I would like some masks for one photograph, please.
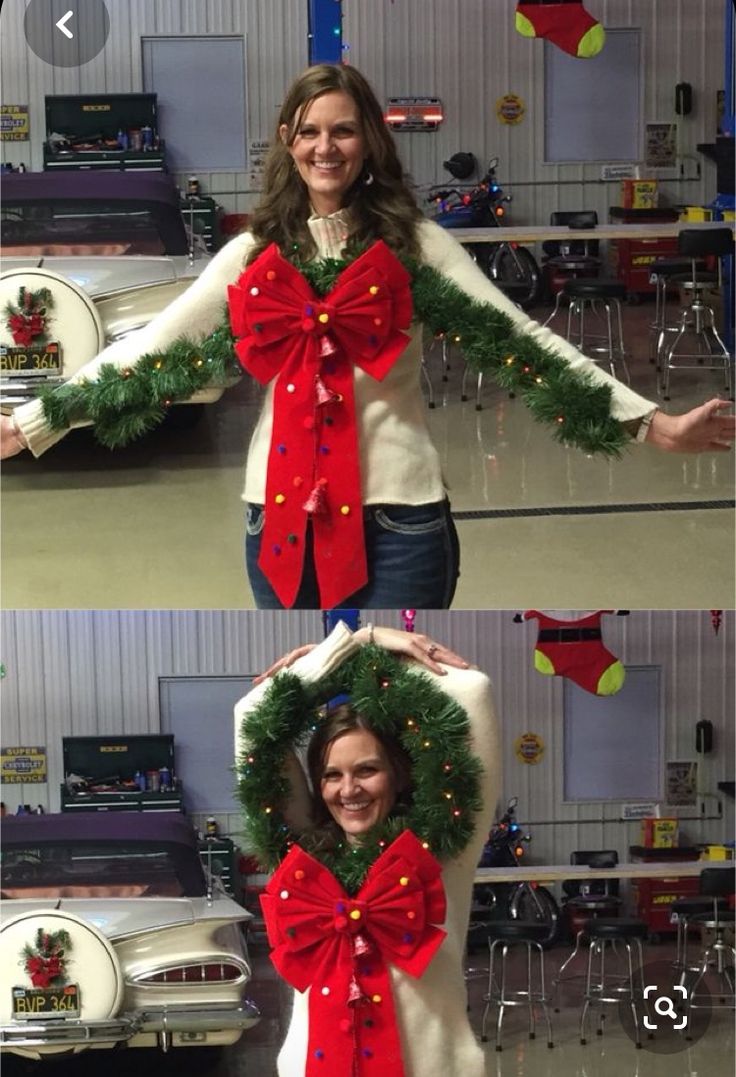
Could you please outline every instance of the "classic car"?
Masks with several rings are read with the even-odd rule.
[[[194,830],[185,816],[177,813],[120,811],[14,816],[2,819],[0,942],[0,1050],[36,1059],[100,1048],[224,1046],[233,1043],[259,1020],[258,1009],[244,994],[251,974],[244,927],[253,915],[235,902],[203,867]]]
[[[195,214],[183,210],[173,179],[164,173],[106,172],[4,174],[1,183],[2,195],[0,241],[3,271],[0,275],[0,302],[6,314],[0,322],[0,405],[5,412],[34,397],[41,386],[62,384],[106,345],[145,325],[186,288],[211,259],[197,234]],[[53,320],[46,335],[37,335],[44,346],[13,331],[10,318],[26,315],[19,301],[21,290],[38,296],[47,288],[54,303]],[[200,404],[216,402],[234,378],[222,384],[210,384],[182,403]]]

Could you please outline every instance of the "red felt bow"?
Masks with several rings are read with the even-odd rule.
[[[53,980],[59,976],[61,972],[61,963],[58,956],[42,957],[35,956],[27,959],[25,966],[26,970],[29,974],[34,987],[44,988],[48,988]]]
[[[264,385],[274,379],[273,422],[266,486],[266,510],[259,564],[284,606],[293,606],[302,576],[307,522],[312,519],[315,566],[322,607],[332,607],[368,582],[363,529],[360,464],[354,394],[354,364],[378,381],[384,378],[409,342],[407,333],[413,313],[409,274],[381,240],[343,270],[330,293],[320,300],[300,272],[280,254],[275,244],[266,249],[228,290],[230,317],[238,356],[243,367]]]
[[[305,1077],[359,1077],[375,1073],[403,1077],[404,1072],[387,964],[392,964],[416,978],[422,975],[447,933],[432,924],[445,921],[446,905],[439,862],[425,850],[412,831],[404,831],[373,863],[357,896],[350,898],[330,871],[296,845],[292,848],[271,879],[261,900],[275,967],[286,980],[302,993],[309,987],[309,1041]]]
[[[36,312],[30,315],[14,314],[9,317],[6,323],[12,334],[14,343],[18,345],[30,346],[34,337],[41,335],[45,329],[45,318]]]

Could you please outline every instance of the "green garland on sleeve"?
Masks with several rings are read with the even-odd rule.
[[[554,438],[565,444],[575,445],[588,453],[596,452],[617,457],[631,440],[625,426],[611,416],[611,390],[608,385],[596,383],[587,372],[575,370],[561,357],[518,330],[509,316],[489,304],[472,300],[456,285],[429,266],[421,266],[413,273],[413,297],[417,319],[434,333],[447,335],[460,347],[467,362],[476,369],[493,375],[500,386],[519,395],[537,420],[551,424]]]
[[[625,426],[611,416],[611,388],[595,382],[587,371],[575,370],[561,357],[517,329],[509,316],[490,305],[470,299],[457,285],[429,266],[411,266],[415,316],[436,335],[445,334],[460,346],[469,365],[493,375],[500,386],[521,396],[536,419],[551,425],[554,439],[590,452],[617,457],[631,440]],[[242,372],[234,355],[234,342],[226,310],[221,325],[200,344],[182,338],[163,351],[146,354],[128,369],[105,363],[96,381],[80,381],[40,393],[45,416],[52,430],[63,430],[80,421],[93,422],[97,440],[111,449],[122,445],[156,427],[172,403],[188,399],[195,391],[213,383],[224,384]],[[297,266],[318,295],[326,295],[348,263],[338,259],[325,259]]]
[[[228,319],[225,312],[222,323],[200,344],[182,337],[165,350],[145,354],[133,365],[121,368],[109,362],[101,366],[96,379],[69,383],[56,389],[44,389],[40,395],[45,417],[52,430],[66,430],[77,421],[92,422],[96,439],[107,448],[117,448],[146,433],[161,422],[171,404],[188,399],[194,392],[207,386],[231,384],[242,372],[233,352],[234,342]]]
[[[320,706],[338,694],[349,693],[353,707],[378,731],[389,732],[399,739],[411,759],[413,799],[407,813],[390,816],[382,826],[374,828],[358,846],[341,843],[332,851],[306,849],[323,862],[352,894],[358,890],[372,861],[405,829],[410,829],[440,861],[460,854],[474,833],[474,813],[481,809],[480,780],[483,765],[472,752],[469,739],[470,725],[465,711],[428,678],[387,651],[367,645],[332,674],[310,685],[285,669],[274,678],[259,705],[244,718],[241,734],[243,749],[237,761],[238,793],[244,811],[247,839],[263,868],[272,871],[299,836],[291,833],[283,817],[290,791],[284,768],[287,753],[305,743],[321,719]]]

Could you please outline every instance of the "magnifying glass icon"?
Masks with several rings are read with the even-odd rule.
[[[661,1016],[666,1016],[670,1017],[674,1020],[676,1020],[678,1015],[675,1010],[673,1000],[665,996],[664,996],[657,999],[654,1004],[655,1013]]]

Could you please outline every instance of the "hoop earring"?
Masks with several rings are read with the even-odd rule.
[[[363,180],[363,186],[371,186],[374,182],[374,175],[369,171],[364,174]]]

